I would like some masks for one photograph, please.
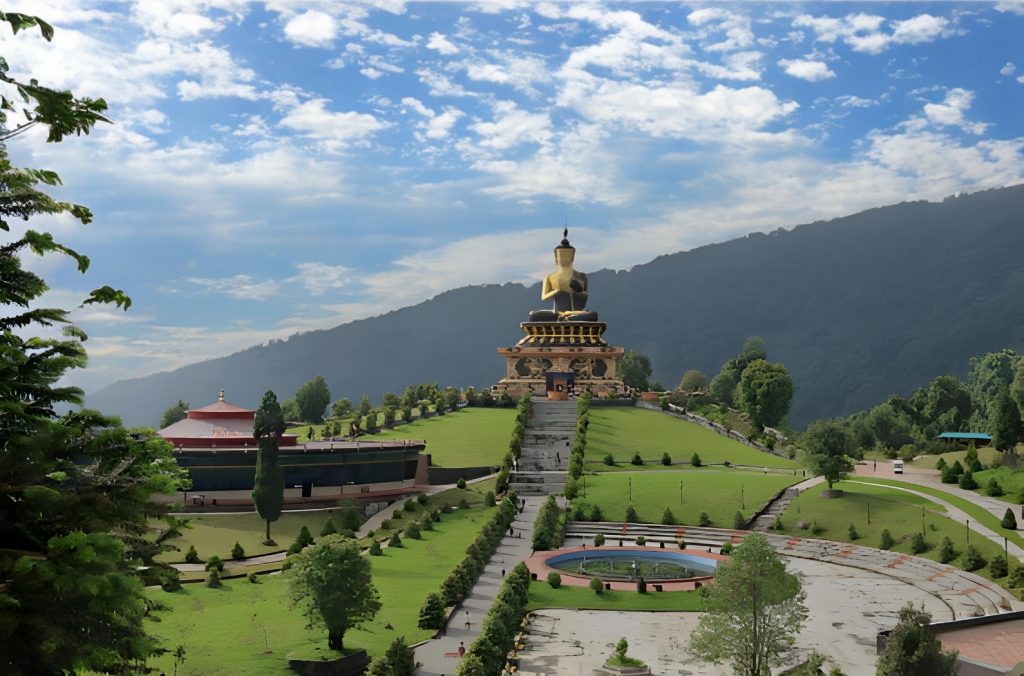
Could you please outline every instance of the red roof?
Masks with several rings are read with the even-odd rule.
[[[254,414],[254,410],[239,407],[224,401],[218,401],[206,406],[198,409],[191,409],[187,412],[190,414],[194,412],[205,413],[243,413]]]

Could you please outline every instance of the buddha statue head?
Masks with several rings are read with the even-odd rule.
[[[554,250],[556,264],[560,267],[572,267],[575,255],[575,249],[570,243],[568,239],[568,233],[567,228],[563,231],[563,238],[558,246]]]

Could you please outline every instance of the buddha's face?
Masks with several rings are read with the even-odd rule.
[[[571,266],[574,259],[574,249],[568,248],[557,248],[555,251],[556,264],[560,266]]]

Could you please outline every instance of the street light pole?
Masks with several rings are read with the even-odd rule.
[[[683,503],[683,482],[681,479],[679,483],[680,506],[680,517],[682,516],[681,511],[682,513]]]
[[[741,482],[741,509],[745,509],[745,501],[744,486]]]
[[[585,499],[586,495],[586,474],[584,474],[583,477],[583,496]]]
[[[966,534],[967,540],[967,544],[970,544],[970,531],[969,520],[970,519],[966,520],[966,530],[967,530]]]
[[[631,479],[631,477],[628,478],[629,494],[629,503],[631,506],[632,500]]]

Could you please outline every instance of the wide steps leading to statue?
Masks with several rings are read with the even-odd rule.
[[[510,479],[510,485],[519,495],[548,495],[563,492],[570,451],[576,425],[576,401],[555,401],[536,398],[533,403],[533,413],[527,424],[524,441],[516,471]]]

